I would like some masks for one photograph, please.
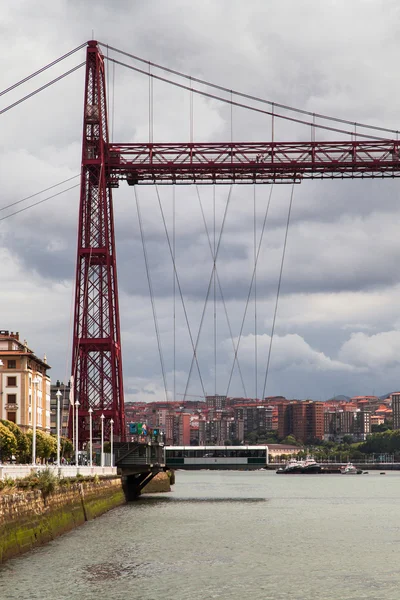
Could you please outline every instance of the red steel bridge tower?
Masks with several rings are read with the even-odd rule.
[[[100,438],[101,416],[104,415],[105,438],[108,439],[112,420],[116,439],[124,439],[125,431],[121,346],[112,198],[111,186],[107,180],[106,165],[106,156],[108,152],[108,131],[104,61],[96,42],[90,41],[87,48],[84,110],[80,199],[76,277],[72,362],[72,370],[74,391],[73,400],[77,403],[78,415],[74,423],[72,406],[69,421],[69,434],[71,438],[73,428],[77,422],[77,433],[80,446],[89,440],[89,411],[92,411],[94,439]]]
[[[155,143],[127,144],[109,143],[107,117],[104,58],[96,41],[89,41],[87,48],[80,203],[72,365],[74,380],[74,400],[79,403],[77,432],[80,446],[89,440],[89,410],[93,411],[93,437],[100,438],[100,416],[105,415],[105,439],[109,436],[112,419],[115,439],[124,440],[125,433],[123,383],[112,196],[111,189],[119,186],[120,180],[126,180],[129,185],[149,184],[288,183],[300,183],[304,179],[389,178],[400,177],[400,141],[384,138],[339,141],[188,143]],[[68,431],[71,437],[73,426],[71,413]]]

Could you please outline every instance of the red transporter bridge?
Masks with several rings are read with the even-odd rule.
[[[106,440],[113,426],[114,439],[124,441],[125,427],[120,328],[112,197],[112,188],[116,188],[123,179],[130,185],[156,184],[299,183],[304,179],[389,178],[400,177],[400,141],[384,139],[358,141],[316,142],[217,143],[143,144],[109,143],[107,116],[104,58],[96,41],[89,41],[87,47],[80,202],[72,365],[72,374],[74,378],[74,399],[78,405],[77,432],[80,447],[89,440],[89,415],[93,414],[93,436],[100,438],[101,416],[104,415],[105,435]],[[69,432],[72,436],[73,421],[71,413],[69,421]]]

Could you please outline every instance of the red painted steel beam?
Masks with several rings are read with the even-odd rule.
[[[108,144],[106,158],[107,181],[110,187],[118,187],[119,180],[127,180],[129,184],[178,183],[184,184],[227,183],[245,183],[300,182],[304,179],[323,179],[400,177],[400,142],[396,140],[378,141],[299,142],[204,143]]]
[[[87,48],[82,151],[81,185],[78,236],[72,364],[72,374],[74,378],[74,399],[79,402],[78,421],[78,437],[80,449],[88,442],[90,436],[89,423],[89,409],[93,410],[93,439],[99,439],[101,434],[101,415],[104,414],[105,439],[109,439],[112,419],[115,440],[125,439],[125,426],[121,347],[112,194],[105,175],[108,137],[104,60],[95,41],[90,41]],[[71,408],[69,418],[69,436],[72,437],[72,430],[75,425]]]

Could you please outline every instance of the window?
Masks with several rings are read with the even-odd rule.
[[[7,412],[7,420],[13,422],[11,423],[16,423],[16,412],[12,411],[14,412]]]
[[[15,377],[7,377],[7,386],[10,387],[16,387],[17,385],[17,378]]]
[[[7,403],[10,404],[16,404],[17,400],[17,395],[15,394],[7,394]]]
[[[16,368],[16,360],[8,360],[7,362],[9,370],[10,369]]]

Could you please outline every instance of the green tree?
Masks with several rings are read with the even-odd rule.
[[[6,420],[0,420],[0,424],[1,423],[11,431],[14,435],[16,439],[17,444],[16,455],[18,462],[26,462],[30,452],[28,439],[25,433],[14,423],[10,421]]]
[[[372,434],[377,433],[384,432],[390,429],[391,429],[388,424],[389,423],[385,422],[381,424],[373,424],[371,427],[371,432]]]
[[[266,435],[266,444],[277,444],[278,442],[278,435],[276,431],[268,431]]]
[[[74,451],[72,442],[69,438],[61,437],[60,442],[60,452],[62,457],[69,458],[72,456],[73,452]]]
[[[351,444],[353,441],[353,437],[350,435],[344,435],[343,438],[343,444],[351,445]]]
[[[300,445],[299,443],[293,435],[288,435],[282,442],[282,444],[293,445],[297,446]]]
[[[0,461],[10,460],[12,456],[16,454],[17,450],[17,441],[15,435],[10,430],[10,429],[0,422]]]
[[[51,456],[56,456],[57,446],[56,438],[40,430],[36,430],[36,457],[43,460],[47,461]],[[32,446],[33,432],[28,430],[27,436],[29,443],[29,449],[30,459],[32,456]]]
[[[375,433],[368,436],[366,441],[357,448],[364,453],[400,453],[400,430],[388,430],[384,432]]]

